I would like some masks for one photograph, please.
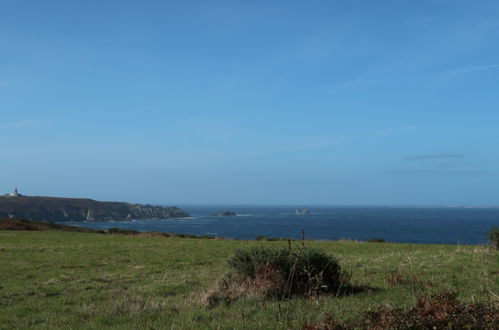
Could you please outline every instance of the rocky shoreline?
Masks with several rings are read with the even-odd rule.
[[[23,219],[35,221],[47,221],[51,222],[64,221],[124,221],[136,219],[163,219],[185,217],[189,217],[188,213],[176,207],[167,207],[139,204],[134,204],[123,202],[103,202],[90,199],[28,196],[2,196],[0,199],[0,217],[6,217]]]

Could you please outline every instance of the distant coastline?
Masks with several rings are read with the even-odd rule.
[[[4,196],[0,196],[0,217],[16,218],[37,221],[47,221],[51,222],[64,221],[73,221],[77,222],[88,221],[125,221],[135,219],[164,219],[186,217],[190,217],[187,212],[175,206],[155,206],[147,204],[134,204],[123,202],[105,202],[82,198],[69,198],[15,195],[8,195]]]

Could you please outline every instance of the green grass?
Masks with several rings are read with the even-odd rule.
[[[106,328],[125,329],[148,328],[248,328],[300,328],[305,322],[314,323],[328,314],[347,320],[358,319],[363,311],[382,305],[408,309],[414,306],[417,297],[447,291],[456,291],[463,302],[496,301],[499,294],[499,253],[486,246],[418,245],[410,244],[342,242],[306,242],[307,246],[321,248],[337,257],[343,269],[352,272],[352,285],[368,287],[360,293],[340,297],[324,296],[315,299],[297,298],[282,301],[251,298],[238,300],[229,305],[221,304],[209,310],[203,303],[203,299],[228,269],[226,261],[235,249],[256,246],[280,247],[287,246],[288,242],[219,240],[163,237],[146,237],[46,230],[48,231],[0,231],[0,329],[33,328]]]

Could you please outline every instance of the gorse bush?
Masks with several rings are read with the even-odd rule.
[[[241,280],[251,284],[256,288],[263,290],[266,295],[281,297],[287,297],[295,295],[311,295],[323,292],[335,292],[341,287],[343,279],[341,269],[335,258],[321,250],[303,247],[299,248],[290,248],[272,249],[260,247],[255,247],[247,249],[236,250],[234,254],[227,262],[233,271]]]
[[[494,247],[497,249],[499,249],[499,227],[492,227],[488,235],[489,239]]]

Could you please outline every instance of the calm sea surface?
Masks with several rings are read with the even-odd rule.
[[[101,229],[115,227],[145,231],[155,231],[204,235],[241,239],[254,239],[260,235],[271,237],[300,238],[302,228],[307,239],[337,240],[343,238],[366,240],[373,238],[382,238],[392,242],[451,244],[482,244],[487,243],[486,233],[494,226],[499,226],[499,208],[468,209],[464,208],[379,208],[310,207],[311,214],[305,215],[295,214],[295,207],[227,207],[185,206],[181,208],[192,214],[191,218],[160,220],[142,220],[123,222],[84,222],[80,223],[68,222],[64,224]],[[235,211],[239,216],[217,217],[212,215],[228,210]]]

